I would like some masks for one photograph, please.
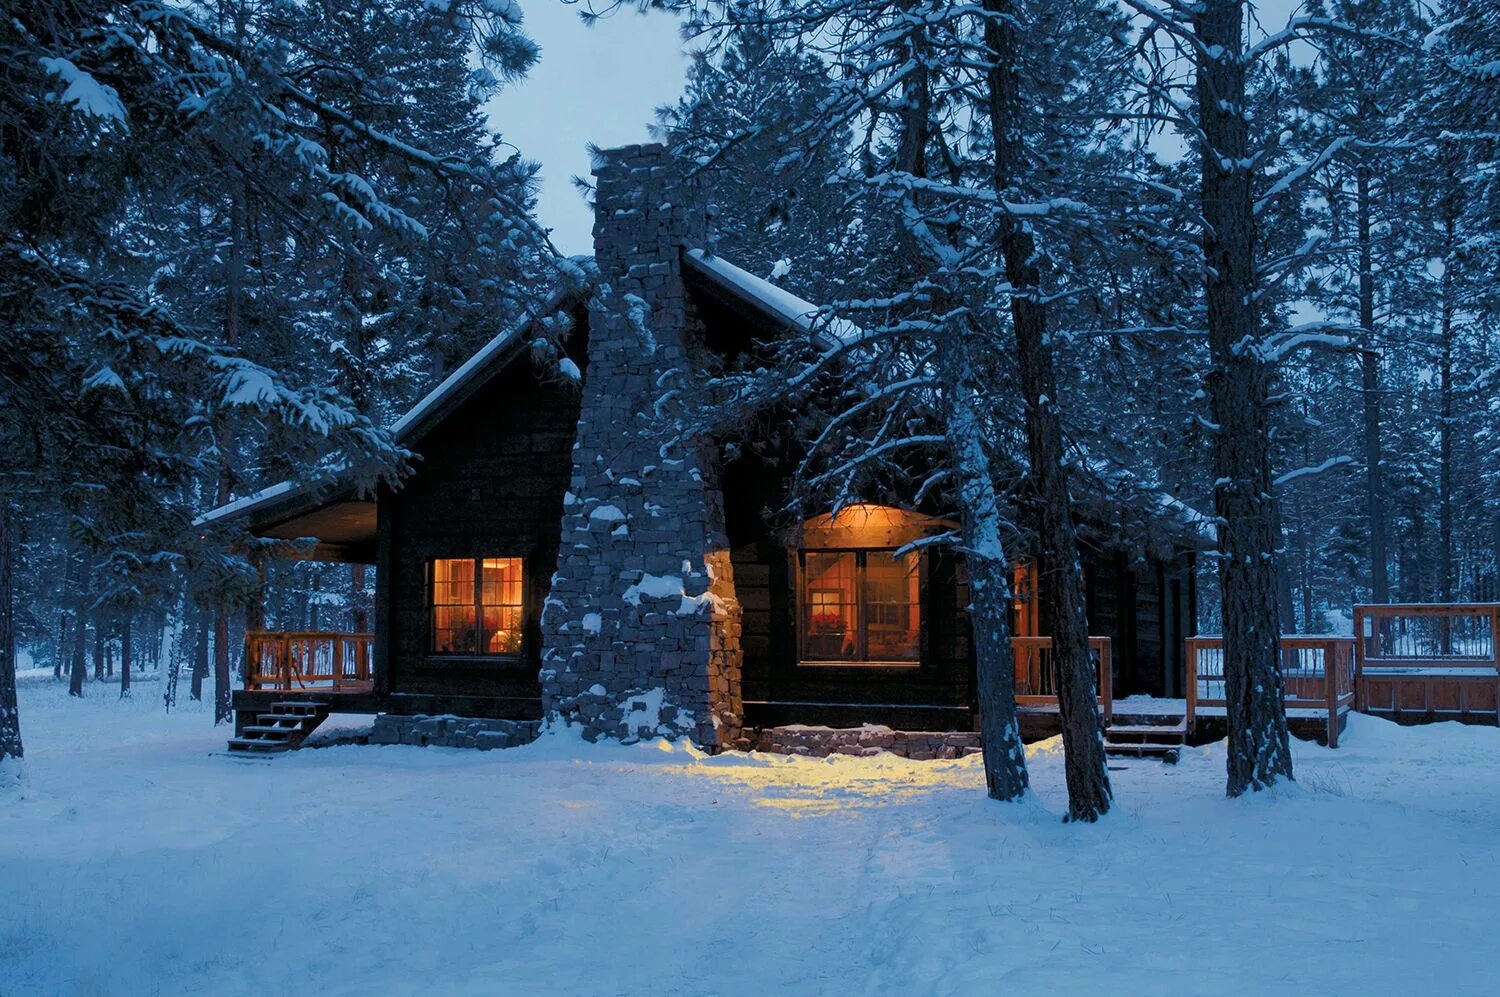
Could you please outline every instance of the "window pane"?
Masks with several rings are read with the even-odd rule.
[[[804,560],[803,635],[802,659],[812,661],[859,660],[858,605],[856,586],[856,554],[852,552],[823,553],[808,552]]]
[[[480,631],[480,644],[485,654],[514,655],[520,652],[523,628],[522,617],[522,589],[523,571],[521,558],[485,558],[482,562],[481,591],[482,625]]]
[[[866,556],[865,582],[864,587],[867,659],[873,661],[918,661],[920,639],[919,582],[919,555],[915,552],[909,552],[898,558],[888,551],[869,551]]]

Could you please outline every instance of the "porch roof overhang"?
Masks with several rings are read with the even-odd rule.
[[[377,531],[376,501],[361,496],[353,487],[334,482],[301,483],[286,481],[222,506],[199,518],[196,523],[203,526],[235,523],[254,536],[268,539],[311,541],[311,545],[293,548],[293,556],[312,560],[357,563],[374,563]]]

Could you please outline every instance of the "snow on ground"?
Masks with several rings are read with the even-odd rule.
[[[506,752],[343,745],[252,763],[220,757],[226,731],[212,729],[200,703],[162,717],[153,682],[123,705],[107,684],[72,702],[48,679],[22,684],[28,796],[0,801],[0,990],[1,994],[487,994],[1020,993],[1492,993],[1494,930],[1500,895],[1500,730],[1449,725],[1405,729],[1357,715],[1339,751],[1298,743],[1299,787],[1243,801],[1225,801],[1222,745],[1188,752],[1178,767],[1132,761],[1114,773],[1118,809],[1099,826],[1064,825],[1059,745],[1046,741],[1028,752],[1036,798],[1021,806],[987,802],[977,761],[706,756],[680,744],[585,745],[564,734]]]

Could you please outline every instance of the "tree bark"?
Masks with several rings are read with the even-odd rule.
[[[351,564],[351,619],[353,630],[360,633],[368,632],[368,612],[365,601],[366,568],[365,564]]]
[[[120,675],[121,683],[120,698],[130,698],[130,692],[132,657],[132,648],[131,648],[133,624],[132,613],[126,612],[123,616],[121,623],[121,642]]]
[[[1365,341],[1361,357],[1367,529],[1369,540],[1370,599],[1372,603],[1382,604],[1390,602],[1386,499],[1382,481],[1382,417],[1379,379],[1380,363],[1375,326],[1375,285],[1373,269],[1370,175],[1367,168],[1361,164],[1356,175],[1357,193],[1356,216],[1360,271],[1358,281],[1359,315]]]
[[[193,625],[196,635],[193,652],[193,660],[190,681],[190,696],[195,701],[201,701],[203,697],[203,684],[208,672],[210,620],[207,611],[195,609],[193,613]]]
[[[1015,707],[1015,661],[1011,643],[1009,578],[1003,546],[1003,517],[979,420],[973,406],[975,384],[962,325],[953,322],[939,344],[948,420],[947,431],[951,460],[958,486],[962,538],[970,584],[970,616],[974,640],[981,740],[988,796],[1005,801],[1021,798],[1030,784]]]
[[[1065,753],[1065,770],[1069,796],[1069,820],[1094,821],[1108,811],[1112,800],[1096,686],[1096,669],[1090,652],[1081,565],[1065,467],[1056,373],[1042,305],[1035,244],[1030,231],[1002,209],[997,214],[997,239],[1011,293],[1011,312],[1016,335],[1021,385],[1026,404],[1025,428],[1036,511],[1038,584],[1052,643],[1052,657]],[[990,119],[994,138],[993,176],[996,195],[1012,200],[1019,173],[1025,168],[1024,134],[1018,124],[1021,112],[1016,11],[1013,0],[985,0],[985,37],[992,61],[988,75]]]
[[[214,721],[215,725],[229,721],[232,717],[231,702],[232,698],[231,659],[229,644],[229,608],[221,603],[216,608],[214,616],[214,663],[215,701]]]
[[[1456,599],[1456,567],[1454,534],[1453,483],[1453,444],[1454,398],[1453,394],[1454,278],[1456,245],[1457,197],[1456,179],[1450,167],[1447,177],[1447,195],[1444,199],[1444,269],[1441,280],[1440,340],[1439,486],[1439,582],[1441,603],[1452,604]],[[1442,617],[1440,631],[1442,653],[1451,654],[1453,650],[1451,619]]]
[[[93,668],[95,681],[101,681],[105,678],[104,653],[108,633],[107,614],[101,609],[94,614],[94,637],[92,651]]]
[[[1271,476],[1267,406],[1270,372],[1253,345],[1260,341],[1255,301],[1255,224],[1251,187],[1242,0],[1204,0],[1191,9],[1198,42],[1197,106],[1205,145],[1202,158],[1202,206],[1205,223],[1204,252],[1207,269],[1207,322],[1212,368],[1208,381],[1214,424],[1215,507],[1219,522],[1219,563],[1223,607],[1228,729],[1227,792],[1231,798],[1293,776],[1280,667],[1277,607],[1277,549],[1280,532]]]
[[[82,697],[86,671],[87,631],[86,621],[87,617],[84,605],[88,597],[81,590],[75,597],[77,601],[74,616],[73,648],[71,654],[69,696]]]
[[[19,720],[16,672],[15,615],[13,581],[14,555],[10,523],[12,511],[8,502],[0,496],[0,764],[10,757],[20,761],[24,753]]]

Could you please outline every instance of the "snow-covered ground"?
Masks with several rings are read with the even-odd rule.
[[[1493,993],[1500,903],[1500,730],[1446,725],[1407,729],[1356,715],[1338,752],[1299,743],[1297,789],[1234,802],[1223,799],[1223,747],[1190,751],[1178,767],[1133,761],[1114,773],[1118,810],[1098,826],[1065,825],[1058,744],[1034,745],[1029,757],[1036,798],[1021,806],[987,802],[977,761],[911,762],[896,758],[705,757],[683,745],[587,746],[561,734],[505,753],[344,745],[252,763],[217,756],[225,737],[196,705],[164,718],[152,682],[122,705],[111,686],[92,686],[81,703],[37,676],[21,687],[29,788],[24,799],[0,799],[0,994],[316,994],[1195,993]]]

